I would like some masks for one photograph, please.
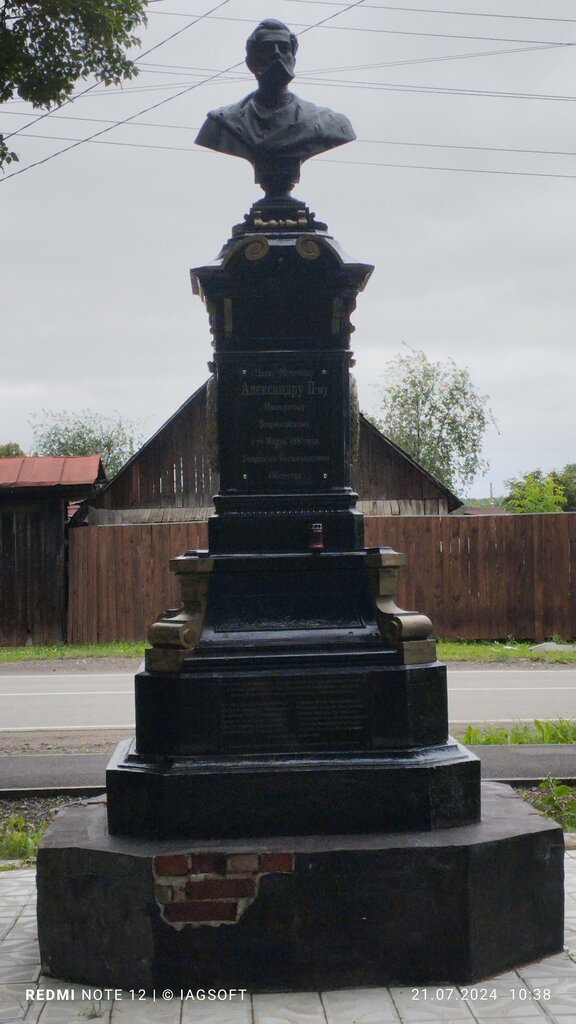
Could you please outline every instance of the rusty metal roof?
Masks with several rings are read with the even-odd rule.
[[[44,456],[0,457],[0,487],[19,488],[30,488],[64,486],[93,485],[98,481],[105,481],[105,474],[99,454],[78,456]]]

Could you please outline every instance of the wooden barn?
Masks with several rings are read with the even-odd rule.
[[[68,503],[96,494],[97,487],[106,480],[99,455],[66,457],[1,457],[0,465],[0,643],[7,645],[43,644],[49,645],[62,642],[66,634],[65,527]]]
[[[97,495],[85,502],[74,519],[74,526],[86,521],[90,525],[185,522],[206,520],[213,512],[212,497],[219,490],[219,474],[210,468],[210,449],[207,381],[176,412]],[[359,456],[353,467],[352,485],[361,498],[358,507],[366,516],[399,515],[447,515],[462,504],[458,497],[387,438],[361,414],[360,421]]]

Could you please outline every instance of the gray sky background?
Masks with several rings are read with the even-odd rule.
[[[32,445],[29,415],[47,409],[91,410],[143,420],[146,436],[152,434],[206,378],[211,349],[206,310],[191,293],[187,270],[212,258],[259,193],[247,162],[201,150],[193,141],[207,111],[240,98],[254,88],[246,67],[205,80],[243,60],[245,38],[263,17],[279,17],[301,36],[293,91],[314,102],[347,113],[360,140],[305,163],[296,195],[306,201],[350,254],[377,267],[354,315],[356,371],[363,409],[375,412],[384,365],[408,344],[434,360],[452,357],[489,397],[501,431],[490,429],[484,449],[492,468],[469,491],[474,496],[503,492],[505,479],[537,467],[548,470],[576,460],[574,437],[576,282],[576,8],[572,0],[450,0],[449,12],[433,12],[433,0],[421,0],[428,12],[368,0],[346,11],[347,4],[304,0],[231,0],[197,23],[219,0],[163,0],[152,4],[141,50],[147,50],[180,29],[186,30],[142,59],[141,76],[121,88],[96,88],[12,138],[21,160],[0,180],[2,373],[0,380],[0,440]],[[0,106],[0,132],[17,131],[39,113],[18,100]],[[7,175],[126,118],[133,120],[13,178]],[[165,99],[156,110],[138,114]]]

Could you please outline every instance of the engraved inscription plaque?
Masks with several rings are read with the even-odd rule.
[[[278,751],[294,749],[305,750],[337,749],[342,750],[367,746],[369,734],[365,691],[361,683],[355,680],[345,681],[327,676],[318,675],[314,680],[266,678],[247,686],[244,682],[229,682],[223,689],[220,716],[221,735],[224,746],[231,751],[244,746],[248,737],[252,749],[272,749]]]
[[[335,446],[336,419],[342,414],[343,358],[319,358],[316,354],[263,353],[259,359],[231,356],[219,362],[218,372],[223,411],[220,421],[221,451],[226,454],[222,461],[221,487],[228,491],[258,493],[299,492],[309,490],[324,490],[341,484],[340,469],[342,454]]]

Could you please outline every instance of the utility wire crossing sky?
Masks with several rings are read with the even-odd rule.
[[[574,235],[576,169],[573,120],[576,20],[570,0],[501,0],[488,12],[460,2],[453,10],[311,0],[207,0],[157,0],[151,3],[139,50],[130,50],[140,76],[120,88],[89,81],[78,83],[75,100],[45,113],[17,99],[0,106],[0,130],[21,157],[0,179],[3,229],[3,353],[1,440],[32,444],[28,418],[42,409],[92,409],[143,421],[145,432],[153,433],[206,378],[211,348],[205,309],[189,291],[188,268],[212,258],[259,193],[248,163],[203,150],[192,142],[208,110],[239,99],[255,88],[244,62],[245,39],[259,21],[272,16],[287,23],[300,39],[293,91],[314,102],[344,112],[354,125],[359,141],[305,164],[297,193],[327,224],[344,249],[377,268],[354,313],[356,369],[363,409],[377,412],[377,388],[387,362],[403,352],[403,342],[437,360],[451,358],[470,369],[473,380],[489,398],[500,428],[487,434],[485,452],[492,469],[472,486],[472,494],[503,493],[505,479],[535,468],[557,468],[576,460],[573,444],[576,395],[573,334],[576,266]]]

